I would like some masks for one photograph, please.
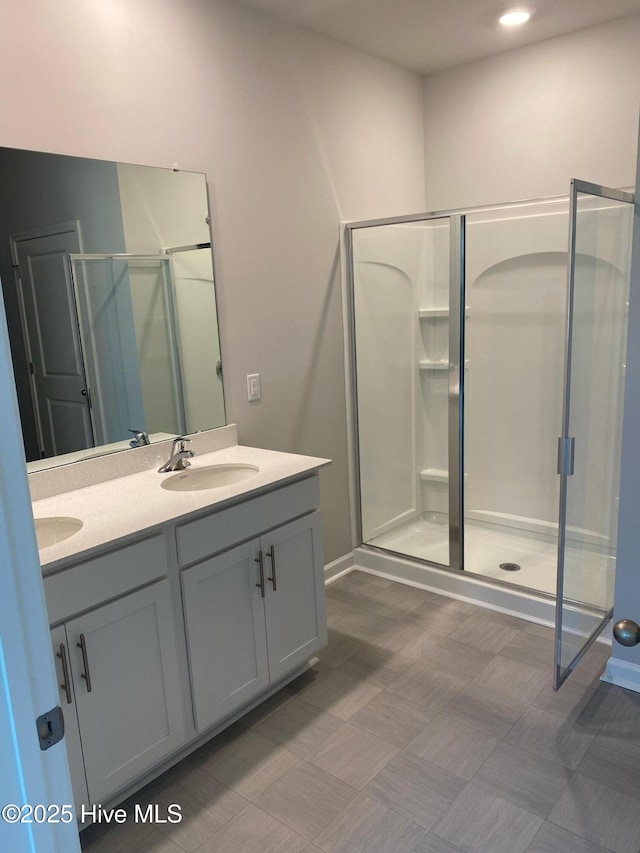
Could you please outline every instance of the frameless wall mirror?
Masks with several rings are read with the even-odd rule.
[[[0,148],[0,274],[9,330],[28,469],[33,470],[130,447],[148,435],[151,441],[224,425],[225,418],[206,180],[203,174],[12,149]]]

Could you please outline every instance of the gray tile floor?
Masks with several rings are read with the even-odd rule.
[[[327,595],[330,642],[318,665],[137,794],[127,805],[157,803],[162,812],[171,802],[182,805],[182,824],[91,827],[82,834],[82,848],[91,853],[314,853],[603,853],[640,853],[640,695],[598,682],[608,651],[598,643],[559,694],[551,692],[552,630],[356,571],[330,586]]]

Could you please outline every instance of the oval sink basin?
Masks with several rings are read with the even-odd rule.
[[[198,468],[190,468],[175,474],[163,480],[161,484],[162,488],[174,491],[194,491],[210,489],[234,484],[249,478],[256,474],[259,470],[258,466],[241,463],[230,463],[228,464],[219,464]]]
[[[47,517],[35,519],[35,526],[38,549],[45,548],[63,541],[69,538],[79,531],[83,526],[83,522],[77,518],[69,517]]]

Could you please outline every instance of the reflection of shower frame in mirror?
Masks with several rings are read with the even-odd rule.
[[[151,434],[162,432],[181,434],[187,432],[182,373],[175,304],[175,292],[169,255],[122,254],[71,254],[69,258],[79,326],[82,351],[89,388],[90,412],[97,445],[110,444],[122,438],[134,423],[138,429]],[[161,270],[150,300],[153,304],[148,311],[136,311],[134,294],[140,283],[135,273],[156,267]],[[108,278],[99,282],[101,301],[95,310],[92,298],[90,269],[102,264],[106,265]],[[166,338],[166,348],[158,345],[157,333]],[[163,406],[163,414],[154,416],[153,407]],[[97,332],[99,324],[107,325],[100,336]],[[116,275],[114,268],[116,264],[123,266]],[[166,361],[164,366],[158,364],[159,357]],[[117,349],[111,345],[115,339],[119,342]],[[102,349],[100,338],[108,345]],[[149,344],[149,338],[154,335],[156,339]]]
[[[217,386],[222,380],[222,367],[219,336],[211,334],[211,322],[217,330],[217,310],[213,268],[213,256],[210,242],[187,245],[164,247],[162,252],[169,257],[174,304],[177,345],[183,372],[183,397],[187,430],[194,424],[196,429],[202,423],[216,423],[216,398],[210,395],[203,395],[202,391]],[[213,365],[215,376],[210,372]]]

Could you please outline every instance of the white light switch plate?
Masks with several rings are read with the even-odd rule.
[[[259,401],[261,399],[260,380],[260,374],[247,375],[247,391],[248,401],[251,402]]]

